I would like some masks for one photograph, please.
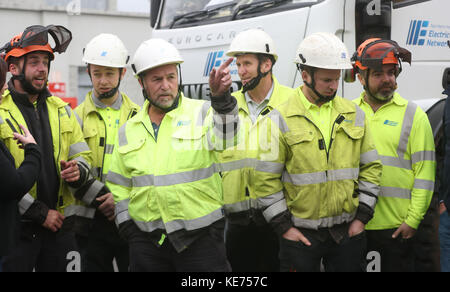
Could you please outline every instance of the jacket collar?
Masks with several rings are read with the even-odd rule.
[[[6,110],[10,110],[12,105],[12,104],[16,104],[11,95],[17,95],[17,101],[22,102],[27,106],[33,106],[28,99],[28,95],[19,93],[16,91],[14,86],[11,81],[8,84],[8,89],[4,91],[2,102],[0,105],[0,108]],[[48,89],[41,94],[38,99],[38,103],[46,101],[46,102],[54,105],[59,108],[67,106],[69,104],[56,97],[51,95]]]
[[[92,112],[97,112],[99,107],[100,108],[105,108],[107,107],[92,95],[92,91],[91,91],[89,92],[88,92],[85,98],[86,114],[90,114]],[[113,108],[119,110],[122,105],[126,106],[130,106],[132,108],[136,108],[137,111],[138,109],[133,104],[129,103],[128,98],[128,96],[124,93],[119,92],[119,97],[117,101],[113,104]],[[98,104],[96,104],[94,99],[95,99],[102,105]],[[120,98],[120,102],[119,104],[119,100]]]
[[[301,100],[302,95],[304,97],[303,90],[302,92],[303,85],[295,89],[295,94],[292,99],[292,103],[289,104],[291,105],[287,108],[286,117],[293,116],[306,116],[308,112]],[[341,97],[337,96],[333,100],[332,105],[331,103],[333,109],[340,114],[353,113],[357,110],[355,108],[352,104],[343,102]]]
[[[277,103],[276,98],[279,94],[280,85],[278,81],[274,75],[272,73],[273,88],[272,93],[269,99],[269,103],[267,105],[268,108],[272,109],[274,108],[276,103]],[[249,111],[247,101],[244,94],[241,89],[233,95],[236,99],[238,103],[239,109],[245,111],[249,115]]]

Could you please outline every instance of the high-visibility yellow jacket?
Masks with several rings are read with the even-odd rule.
[[[248,211],[255,206],[256,202],[253,188],[255,187],[251,182],[251,175],[256,161],[257,141],[250,141],[250,132],[255,131],[260,120],[274,108],[284,102],[294,93],[293,89],[279,84],[275,77],[273,77],[273,91],[270,97],[269,102],[258,117],[255,123],[253,124],[245,97],[241,90],[232,94],[236,99],[238,103],[241,128],[239,139],[239,144],[222,152],[219,156],[220,161],[224,170],[222,174],[222,178],[224,190],[224,208],[227,213],[236,213]]]
[[[85,166],[90,167],[91,159],[91,152],[83,137],[80,127],[69,105],[56,96],[50,96],[46,100],[53,143],[54,157],[58,174],[61,172],[60,160],[76,160],[83,163]],[[13,100],[9,92],[5,91],[2,102],[0,106],[0,136],[3,140],[10,151],[15,160],[16,167],[20,166],[24,159],[24,151],[18,147],[17,143],[13,138],[13,133],[5,121],[7,117],[14,125],[16,129],[19,129],[19,124],[26,126],[27,125],[21,112]],[[58,198],[57,210],[66,217],[82,213],[83,206],[77,204],[72,192],[64,181],[60,178],[60,184]],[[36,199],[37,194],[36,185],[30,191],[19,203],[19,208],[22,215],[26,212]]]
[[[427,115],[415,103],[405,100],[397,92],[391,101],[381,107],[374,113],[369,104],[364,101],[364,91],[359,98],[354,100],[366,113],[374,140],[383,165],[383,172],[381,182],[381,190],[373,219],[367,224],[366,229],[373,230],[397,228],[404,222],[413,228],[417,229],[430,204],[434,189],[435,171],[435,148],[432,130]]]
[[[75,113],[83,132],[84,137],[88,145],[92,152],[92,171],[96,179],[104,182],[109,169],[104,169],[105,156],[113,155],[114,144],[108,144],[107,127],[96,106],[92,98],[92,92],[89,92],[86,96],[84,101],[75,109]],[[122,104],[120,108],[119,128],[128,120],[136,114],[140,110],[139,106],[132,102],[130,98],[125,94],[121,92]]]
[[[236,106],[231,117],[223,118],[212,110],[210,102],[190,99],[181,95],[177,108],[167,113],[160,124],[157,137],[148,114],[149,102],[145,102],[142,110],[121,127],[106,182],[107,187],[112,191],[116,204],[116,223],[119,224],[132,219],[143,232],[151,232],[157,229],[164,229],[168,234],[183,229],[189,231],[205,227],[223,218],[223,195],[217,153],[211,149],[220,149],[224,144],[224,139],[230,137],[234,144],[235,129],[234,125],[239,121]]]
[[[337,117],[332,126],[330,146],[327,150],[321,131],[314,123],[311,114],[307,111],[299,97],[304,94],[300,86],[287,102],[274,109],[258,127],[260,131],[267,133],[266,141],[261,141],[258,156],[259,161],[255,169],[255,190],[265,218],[269,222],[276,216],[289,210],[292,216],[291,223],[297,227],[313,229],[332,227],[337,224],[349,222],[358,217],[361,203],[366,208],[374,209],[376,204],[382,167],[366,121],[364,112],[352,102],[336,96],[332,104],[332,115]]]

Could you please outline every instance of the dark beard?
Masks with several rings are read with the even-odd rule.
[[[97,98],[100,100],[112,98],[118,91],[119,86],[118,88],[118,86],[114,88],[109,91],[98,95]]]
[[[23,79],[19,79],[19,81],[21,84],[21,85],[25,92],[26,92],[31,95],[39,94],[45,91],[46,91],[46,86],[42,87],[44,88],[39,89],[35,87],[28,81],[24,78]]]

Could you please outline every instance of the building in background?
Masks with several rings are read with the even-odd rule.
[[[17,0],[13,1],[7,0],[0,0],[0,46],[4,45],[16,34],[20,33],[28,26],[38,24],[44,25],[57,24],[65,26],[72,32],[73,40],[66,53],[57,56],[52,64],[49,79],[49,88],[57,95],[61,97],[73,98],[72,105],[79,104],[83,101],[86,94],[92,88],[90,80],[86,70],[86,66],[82,61],[82,50],[91,38],[101,33],[112,33],[117,35],[126,45],[131,57],[141,42],[151,37],[151,30],[149,16],[150,5],[148,0]],[[121,85],[121,90],[127,93],[135,103],[142,105],[144,101],[138,81],[134,78],[129,61],[125,78]]]

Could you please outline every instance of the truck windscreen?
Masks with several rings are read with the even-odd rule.
[[[321,0],[231,0],[165,0],[161,8],[158,29],[166,29],[195,26],[252,17],[267,14],[313,5],[323,1]]]

